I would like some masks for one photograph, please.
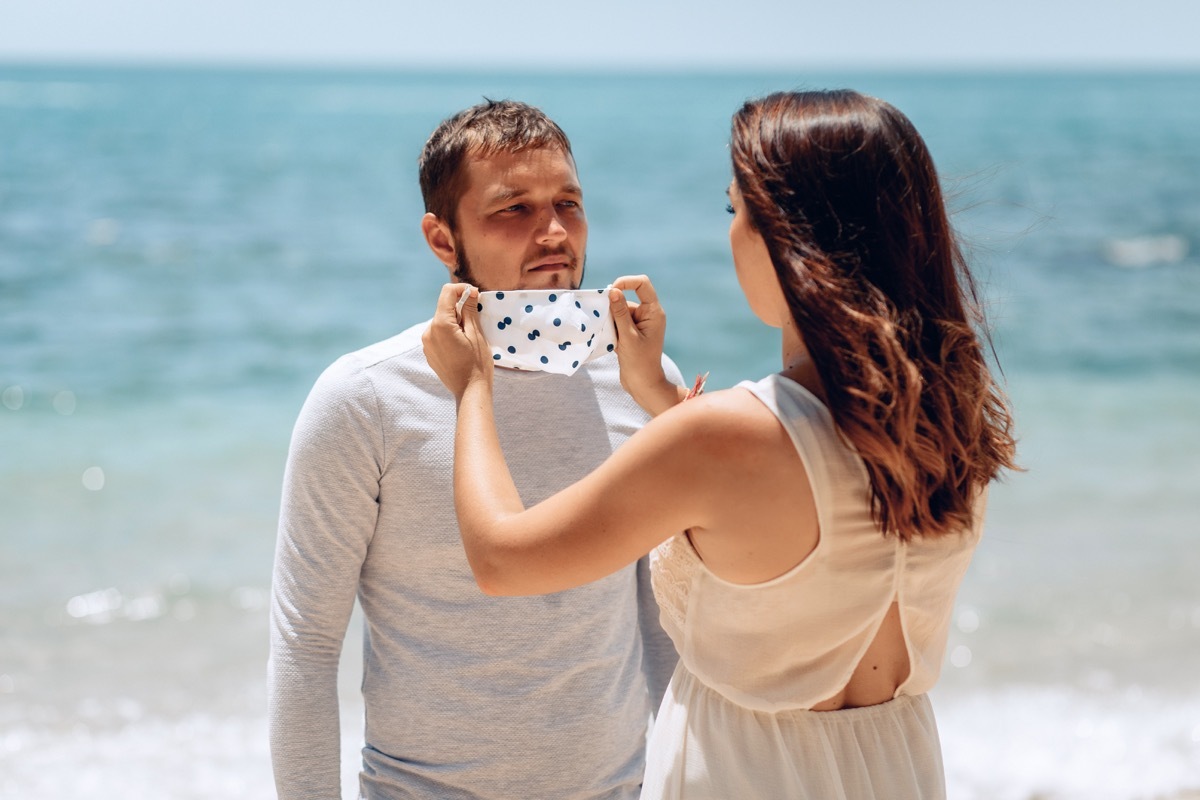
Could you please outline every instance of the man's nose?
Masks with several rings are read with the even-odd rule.
[[[547,211],[542,220],[538,233],[538,243],[544,243],[557,242],[565,239],[567,235],[567,231],[559,215],[556,210],[552,209]]]

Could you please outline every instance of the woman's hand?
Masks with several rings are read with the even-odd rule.
[[[646,275],[618,277],[608,294],[616,332],[621,384],[640,406],[653,416],[677,404],[683,398],[679,388],[667,380],[662,368],[662,359],[667,319],[650,279]],[[623,290],[635,290],[639,303],[627,303]]]
[[[427,361],[444,385],[460,400],[468,387],[474,385],[491,388],[494,370],[492,354],[481,329],[478,312],[478,290],[467,284],[445,284],[441,290],[432,322],[421,337]]]

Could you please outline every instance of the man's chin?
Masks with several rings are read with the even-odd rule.
[[[518,288],[533,290],[566,289],[578,289],[581,284],[582,275],[571,270],[549,270],[545,271],[533,271],[525,274],[522,279],[522,285]]]

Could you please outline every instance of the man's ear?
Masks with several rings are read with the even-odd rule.
[[[452,273],[457,266],[457,255],[456,246],[453,234],[448,223],[431,212],[427,212],[421,219],[421,229],[428,246],[434,254]]]

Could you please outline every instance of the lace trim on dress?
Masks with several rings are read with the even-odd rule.
[[[685,630],[689,593],[694,578],[702,563],[687,537],[683,532],[665,541],[652,552],[650,564],[653,591],[661,611],[681,635]]]

